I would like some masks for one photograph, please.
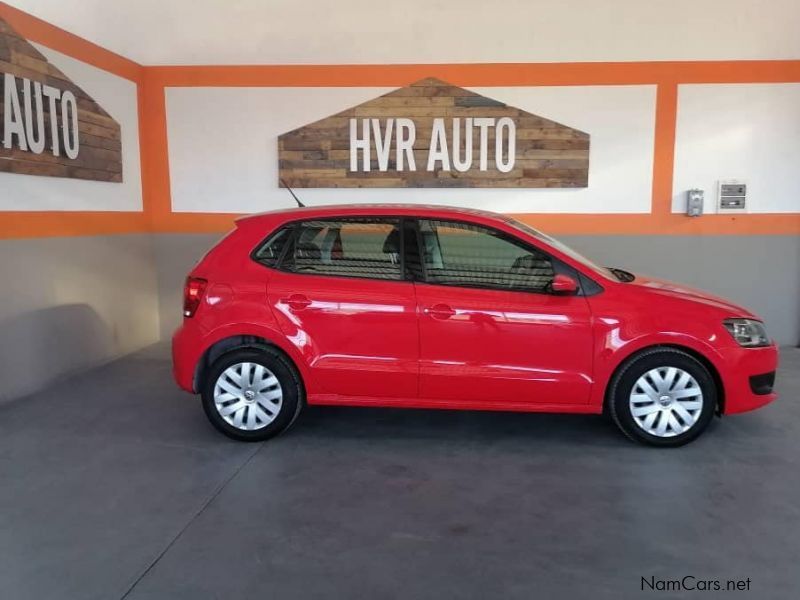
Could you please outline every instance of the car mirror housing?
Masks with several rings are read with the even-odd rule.
[[[576,294],[579,288],[577,281],[572,277],[563,273],[559,273],[555,275],[551,285],[551,289],[554,294],[563,295],[572,295]]]

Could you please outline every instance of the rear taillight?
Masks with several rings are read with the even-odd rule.
[[[188,277],[185,284],[184,291],[184,302],[183,313],[185,317],[193,317],[199,306],[206,289],[207,284],[207,280],[200,278],[192,277]]]

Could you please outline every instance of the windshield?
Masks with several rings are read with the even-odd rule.
[[[514,227],[543,241],[586,267],[607,278],[617,281],[620,279],[611,271],[613,270],[598,265],[562,242],[547,235],[524,223],[510,217],[508,217],[507,222]]]

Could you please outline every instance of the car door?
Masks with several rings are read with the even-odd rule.
[[[420,313],[420,399],[462,402],[543,405],[572,405],[588,403],[592,374],[592,343],[590,311],[586,298],[581,295],[558,295],[547,292],[555,272],[570,272],[571,268],[511,235],[479,225],[450,221],[420,219],[418,225],[422,281],[415,286]]]
[[[267,284],[267,297],[282,330],[304,355],[315,382],[325,394],[369,398],[416,398],[418,378],[418,333],[414,285],[404,279],[401,261],[400,218],[349,218],[305,221],[293,224],[290,240],[277,270],[272,273]]]

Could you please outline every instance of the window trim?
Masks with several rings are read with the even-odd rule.
[[[262,267],[291,275],[340,278],[354,280],[400,283],[407,283],[411,281],[406,273],[404,240],[402,235],[404,223],[408,217],[400,215],[349,215],[345,217],[332,216],[328,217],[297,219],[285,222],[274,230],[257,244],[250,254],[250,258]],[[365,277],[341,274],[300,272],[292,271],[283,268],[283,264],[291,247],[295,245],[302,223],[313,221],[326,222],[359,222],[364,220],[371,221],[385,222],[396,221],[400,233],[399,276],[396,280],[376,277]],[[285,229],[292,229],[287,241],[274,265],[268,265],[260,261],[256,257],[257,252],[275,236]]]

